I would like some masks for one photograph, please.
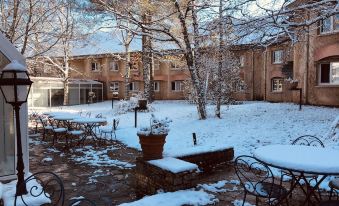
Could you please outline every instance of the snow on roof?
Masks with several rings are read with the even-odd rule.
[[[71,53],[72,57],[73,56],[94,55],[112,53],[121,53],[125,52],[125,46],[124,46],[122,41],[120,41],[118,36],[116,34],[112,33],[101,32],[97,32],[87,37],[87,39],[76,42],[73,46]],[[129,51],[141,51],[142,47],[141,46],[141,39],[136,37],[131,42],[129,49]]]
[[[195,164],[178,159],[171,157],[168,157],[161,159],[147,161],[151,164],[173,173],[179,173],[181,172],[194,170],[198,169],[198,166]]]
[[[27,71],[27,68],[16,60],[13,60],[12,62],[8,64],[4,67],[3,71]]]
[[[8,39],[0,32],[0,52],[4,55],[11,61],[16,60],[21,63],[21,64],[26,65],[25,59],[21,53],[14,47],[12,43],[10,43]]]
[[[99,84],[101,85],[104,84],[100,82],[95,80],[85,79],[69,79],[69,83],[72,84]],[[39,81],[52,82],[62,82],[63,80],[63,78],[46,77],[31,77],[32,81],[35,82]]]

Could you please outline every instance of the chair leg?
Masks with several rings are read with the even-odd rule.
[[[291,181],[290,188],[292,188],[294,184],[294,178],[292,177]],[[289,196],[289,198],[292,198],[292,191]]]
[[[45,141],[46,135],[46,131],[43,127],[43,135],[42,140]]]
[[[57,135],[54,131],[52,146],[53,145],[55,144],[55,140],[57,139]]]
[[[329,195],[329,200],[333,199],[332,198],[333,192],[333,188],[331,188]]]
[[[244,206],[246,200],[247,192],[245,191],[244,195],[243,202],[242,206]]]

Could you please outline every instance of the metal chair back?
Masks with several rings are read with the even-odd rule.
[[[323,147],[323,148],[325,147],[323,143],[318,137],[311,135],[305,135],[301,136],[295,139],[292,143],[292,145],[301,145],[308,146],[319,147]]]
[[[41,198],[50,199],[51,203],[46,205],[59,206],[64,206],[64,186],[62,180],[55,174],[51,172],[38,172],[28,177],[25,181],[27,190],[29,194],[28,196],[24,195],[20,196],[16,196],[14,202],[14,206],[18,205],[22,205],[18,202],[22,202],[26,206],[30,206],[29,200],[32,198]],[[25,185],[19,185],[19,187],[23,187]]]
[[[272,172],[270,168],[266,165],[260,162],[254,157],[250,156],[243,155],[236,158],[235,163],[235,170],[236,174],[240,181],[240,184],[243,186],[244,190],[253,195],[263,197],[269,197],[272,190],[273,190],[273,186],[269,187],[269,186],[274,184],[274,177]],[[265,185],[266,194],[259,192],[263,189],[262,186]]]
[[[48,172],[42,171],[44,172],[38,172],[28,177],[25,181],[27,190],[29,194],[28,195],[16,196],[14,202],[14,206],[20,205],[31,206],[29,201],[32,201],[32,198],[47,198],[44,200],[50,200],[50,203],[42,204],[48,206],[65,206],[65,192],[63,183],[60,177],[54,173]],[[96,206],[95,202],[85,198],[70,200],[69,206],[75,206],[73,205],[84,206]],[[19,187],[23,187],[25,185],[19,185]]]

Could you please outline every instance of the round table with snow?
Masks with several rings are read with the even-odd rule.
[[[334,149],[314,147],[309,146],[297,145],[270,145],[268,146],[260,147],[254,151],[254,157],[260,161],[268,165],[276,168],[283,169],[289,171],[290,175],[296,179],[295,183],[289,190],[290,194],[297,185],[301,186],[300,181],[301,180],[307,184],[307,187],[312,188],[312,190],[307,192],[303,190],[306,196],[304,204],[305,204],[311,201],[311,195],[318,201],[322,200],[320,195],[319,198],[315,191],[326,177],[330,175],[339,175],[339,163],[338,159],[339,155],[339,151]],[[319,179],[314,186],[310,185],[305,176],[305,174],[321,175]]]

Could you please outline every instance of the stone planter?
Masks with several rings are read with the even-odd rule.
[[[163,148],[167,134],[157,135],[152,135],[154,134],[148,135],[144,135],[138,134],[139,138],[139,141],[141,145],[143,155],[143,159],[146,160],[160,159],[162,158]]]
[[[145,99],[139,99],[138,102],[138,106],[140,110],[147,110],[147,100]]]

